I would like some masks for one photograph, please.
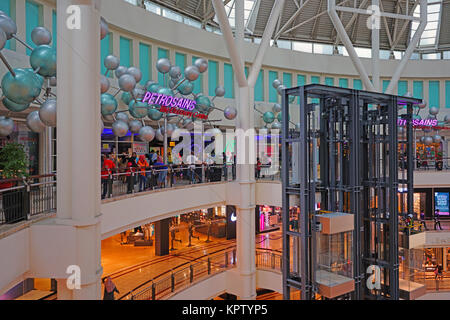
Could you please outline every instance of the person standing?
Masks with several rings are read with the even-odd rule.
[[[108,276],[104,282],[104,295],[103,300],[115,300],[114,294],[116,293],[114,292],[120,293],[119,291],[113,282],[111,278],[111,277]]]
[[[443,230],[440,223],[439,214],[440,213],[439,209],[436,209],[434,215],[434,230],[437,230],[437,225],[439,225],[439,229],[442,230]]]
[[[146,179],[147,181],[146,174],[146,170],[149,166],[148,162],[146,160],[144,155],[141,155],[137,164],[139,167],[139,172],[140,170],[139,177],[139,192],[142,192],[144,189],[145,191],[146,183]]]
[[[223,170],[224,180],[226,181],[228,180],[227,165],[227,157],[225,152],[223,152],[222,156],[223,166]]]
[[[102,173],[102,184],[103,186],[102,199],[105,199],[109,188],[109,193],[111,193],[110,186],[112,187],[112,179],[111,175],[116,167],[115,162],[110,159],[110,155],[108,154],[103,158]]]
[[[186,158],[186,162],[189,166],[190,179],[192,184],[194,184],[196,179],[195,178],[195,174],[196,163],[198,162],[198,158],[195,155],[193,150],[190,155]]]
[[[259,158],[257,158],[256,169],[256,178],[258,179],[260,178],[261,168],[261,162]]]

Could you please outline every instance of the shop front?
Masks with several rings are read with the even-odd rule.
[[[433,218],[436,210],[439,210],[439,218],[444,219],[450,219],[450,188],[414,188],[414,218],[418,220],[420,219],[423,213],[424,218],[429,220]]]
[[[264,206],[258,205],[255,210],[256,218],[256,233],[270,232],[271,231],[279,230],[281,226],[281,219],[282,209],[279,207],[270,206],[262,205]]]

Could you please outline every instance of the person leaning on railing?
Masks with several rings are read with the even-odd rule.
[[[132,157],[128,157],[130,158],[127,158],[126,178],[127,184],[127,194],[132,193],[134,185],[134,178],[133,176],[137,169],[138,168],[136,163]]]
[[[108,154],[106,155],[102,155],[102,167],[101,171],[102,191],[102,199],[105,199],[108,192],[109,187],[112,181],[112,173],[116,168],[116,166],[114,162],[110,159],[110,155]],[[109,190],[110,195],[112,190]]]
[[[146,170],[149,166],[149,165],[144,155],[140,155],[139,158],[137,165],[138,165],[139,169],[139,192],[145,191],[147,179],[146,174]]]

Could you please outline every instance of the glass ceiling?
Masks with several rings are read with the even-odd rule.
[[[230,25],[233,29],[235,26],[235,0],[233,0],[224,6],[229,19]],[[244,5],[244,24],[246,28],[247,26],[248,20],[255,5],[256,1],[257,0],[245,0]],[[213,21],[218,22],[217,17],[215,17]]]
[[[432,47],[436,45],[437,41],[438,30],[440,23],[442,0],[428,0],[428,5],[427,24],[419,42],[419,47]],[[410,39],[412,39],[419,25],[419,21],[413,21],[411,25]],[[418,5],[414,12],[414,17],[420,17],[420,5]]]

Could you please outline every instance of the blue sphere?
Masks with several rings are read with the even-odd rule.
[[[166,95],[167,96],[172,96],[173,98],[174,94],[173,92],[170,88],[162,87],[157,91],[157,93]]]
[[[117,99],[116,101],[115,97],[110,94],[106,93],[105,93],[101,95],[101,112],[103,116],[112,115],[117,110],[118,104]]]
[[[129,105],[132,99],[132,96],[130,92],[123,92],[121,96],[121,100],[127,105]]]
[[[53,48],[47,45],[40,45],[33,50],[30,56],[30,63],[33,69],[35,70],[39,68],[38,73],[39,74],[45,77],[52,77],[56,76],[56,67],[57,63],[56,52]]]
[[[163,113],[159,111],[155,108],[149,108],[148,113],[149,118],[155,121],[156,121],[160,120],[163,116]]]
[[[195,99],[196,103],[196,109],[201,112],[208,112],[211,107],[211,103],[210,99],[206,96],[200,95],[202,96],[199,96]]]
[[[282,113],[281,111],[277,116],[278,121],[281,123],[282,121],[282,116],[283,118]],[[290,120],[290,115],[288,115],[288,120]]]
[[[30,103],[36,99],[41,93],[42,83],[39,77],[34,73],[24,69],[14,69],[16,76],[15,78],[10,72],[4,75],[1,83],[3,94],[11,101],[17,104],[25,105]]]
[[[142,118],[148,115],[148,108],[149,108],[147,103],[142,103],[144,102],[132,100],[129,104],[129,112],[133,117],[138,118]]]
[[[3,105],[9,110],[13,112],[21,112],[27,109],[30,105],[29,103],[27,104],[18,104],[10,100],[6,97],[5,96],[2,100]]]
[[[158,91],[161,87],[158,83],[153,83],[149,85],[148,85],[146,89],[148,89],[146,90],[152,93],[157,93]]]
[[[275,116],[273,112],[269,111],[263,114],[263,121],[268,124],[268,123],[272,123],[275,119]]]
[[[188,81],[184,81],[181,85],[179,85],[177,89],[179,93],[180,93],[183,95],[188,95],[192,93],[194,88],[194,84],[192,82]]]

